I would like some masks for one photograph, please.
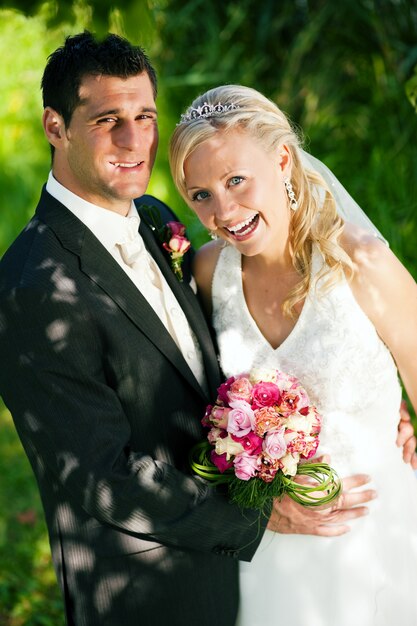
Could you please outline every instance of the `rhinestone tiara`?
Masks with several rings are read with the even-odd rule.
[[[204,102],[203,105],[196,108],[192,107],[188,109],[187,113],[181,115],[180,122],[176,125],[178,125],[194,120],[202,118],[208,118],[235,110],[240,108],[239,106],[233,103],[229,104],[223,104],[219,102],[215,105]]]

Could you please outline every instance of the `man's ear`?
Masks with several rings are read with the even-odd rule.
[[[287,146],[284,144],[278,147],[278,164],[282,174],[285,177],[291,177],[292,161],[291,154]]]
[[[64,121],[61,115],[57,113],[54,109],[50,107],[46,107],[43,112],[42,121],[45,134],[50,144],[52,144],[55,148],[59,146],[63,139],[66,135],[65,130],[65,126]]]

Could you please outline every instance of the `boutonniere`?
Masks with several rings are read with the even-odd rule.
[[[180,221],[171,221],[164,224],[161,219],[159,211],[153,205],[141,205],[141,212],[146,216],[145,220],[158,237],[161,242],[164,249],[170,254],[171,266],[176,276],[181,283],[183,279],[183,273],[181,267],[185,253],[191,248],[191,242],[184,236],[186,228]]]

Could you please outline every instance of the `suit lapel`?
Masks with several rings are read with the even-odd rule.
[[[44,191],[37,209],[37,216],[52,228],[63,246],[80,258],[81,271],[85,274],[107,294],[131,320],[182,374],[195,390],[206,399],[204,393],[185,360],[181,352],[161,321],[147,301],[111,255],[85,225],[68,209]]]
[[[179,304],[184,312],[201,348],[211,396],[215,394],[220,382],[218,362],[211,335],[205,318],[197,298],[188,283],[179,281],[172,269],[170,263],[169,254],[165,252],[155,233],[151,229],[141,214],[141,222],[139,231],[150,253],[158,265],[172,291],[177,299]]]

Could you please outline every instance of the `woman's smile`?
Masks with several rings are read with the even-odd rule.
[[[238,241],[242,241],[247,239],[254,233],[258,226],[259,222],[259,213],[256,213],[244,221],[240,222],[234,226],[230,226],[224,227],[232,237],[233,237]]]

